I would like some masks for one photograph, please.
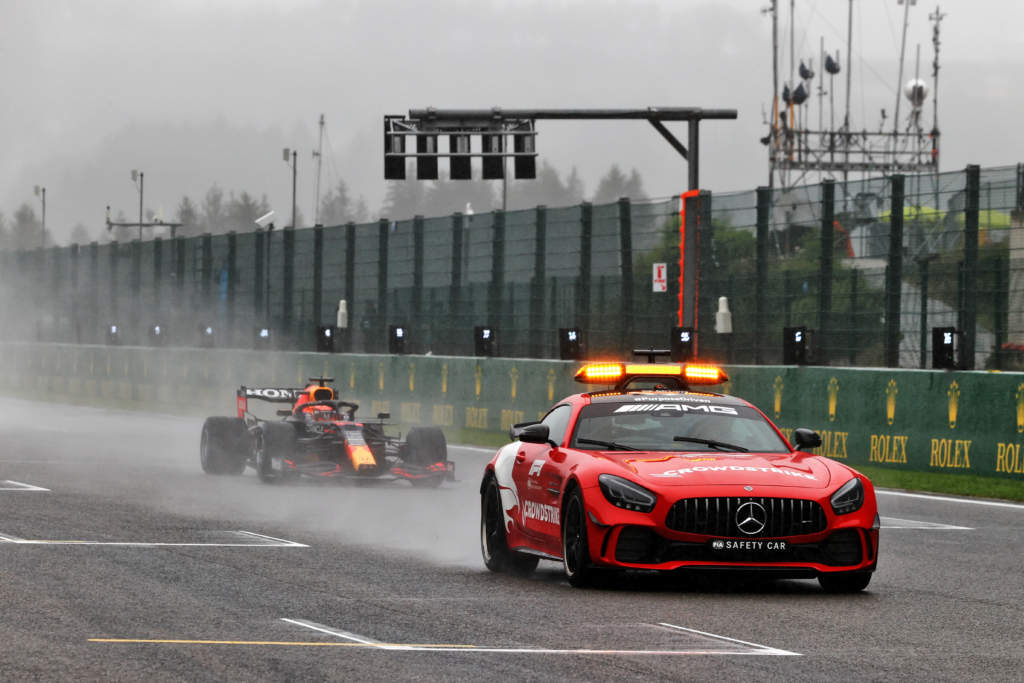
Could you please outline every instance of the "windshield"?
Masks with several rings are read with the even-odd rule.
[[[716,404],[713,398],[665,398],[650,402],[624,403],[594,403],[582,409],[569,446],[583,450],[631,450],[789,453],[789,449],[762,415],[748,406]]]

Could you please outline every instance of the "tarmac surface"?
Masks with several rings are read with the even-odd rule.
[[[0,677],[4,680],[466,680],[498,675],[513,680],[1021,680],[1024,663],[1024,505],[884,492],[879,495],[883,525],[879,568],[867,592],[850,596],[825,595],[813,580],[740,585],[730,581],[696,581],[683,576],[636,574],[594,589],[575,590],[564,581],[560,565],[546,561],[527,579],[488,573],[479,556],[479,481],[487,451],[450,446],[459,481],[437,490],[412,489],[406,483],[372,486],[299,484],[279,486],[262,485],[251,470],[241,477],[204,476],[198,462],[200,419],[0,399]]]

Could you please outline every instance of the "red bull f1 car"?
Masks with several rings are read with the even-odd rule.
[[[541,421],[516,425],[511,429],[512,442],[500,449],[486,467],[481,486],[481,544],[485,565],[493,571],[531,572],[541,558],[561,562],[570,585],[583,586],[605,570],[747,571],[774,578],[816,578],[827,592],[855,592],[866,588],[878,562],[879,520],[873,485],[866,477],[842,463],[806,452],[822,444],[818,434],[808,429],[796,429],[793,446],[760,410],[742,399],[703,390],[728,378],[719,367],[693,364],[650,364],[605,363],[584,365],[575,377],[579,382],[604,385],[600,391],[572,395],[557,403]]]
[[[208,417],[203,424],[200,445],[201,465],[205,473],[236,475],[243,473],[247,466],[252,467],[264,483],[282,483],[304,476],[320,479],[405,480],[418,487],[436,487],[446,480],[454,480],[454,464],[447,459],[447,446],[443,432],[435,427],[413,427],[404,439],[386,435],[383,431],[388,414],[380,414],[376,421],[356,421],[357,403],[337,399],[334,389],[327,384],[332,378],[310,378],[310,384],[303,388],[256,388],[241,386],[237,393],[237,417]],[[251,400],[289,404],[289,408],[276,411],[281,420],[267,420],[250,413],[249,404]]]

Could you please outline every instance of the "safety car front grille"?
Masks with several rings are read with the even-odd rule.
[[[828,523],[823,509],[816,501],[788,498],[746,497],[701,497],[681,499],[672,506],[666,517],[666,527],[680,532],[714,536],[748,538],[769,538],[786,537],[817,533],[823,531]],[[757,524],[748,525],[743,531],[738,527],[737,512],[748,503],[754,503],[762,509],[764,516],[762,529],[756,531]]]

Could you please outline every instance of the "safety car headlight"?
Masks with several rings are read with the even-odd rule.
[[[854,512],[860,508],[864,501],[864,491],[863,486],[859,478],[855,477],[839,488],[831,497],[830,502],[835,514],[840,515]]]
[[[601,474],[598,478],[599,486],[606,499],[614,505],[624,509],[645,512],[653,511],[657,498],[654,493],[641,486],[623,478],[608,474]]]

